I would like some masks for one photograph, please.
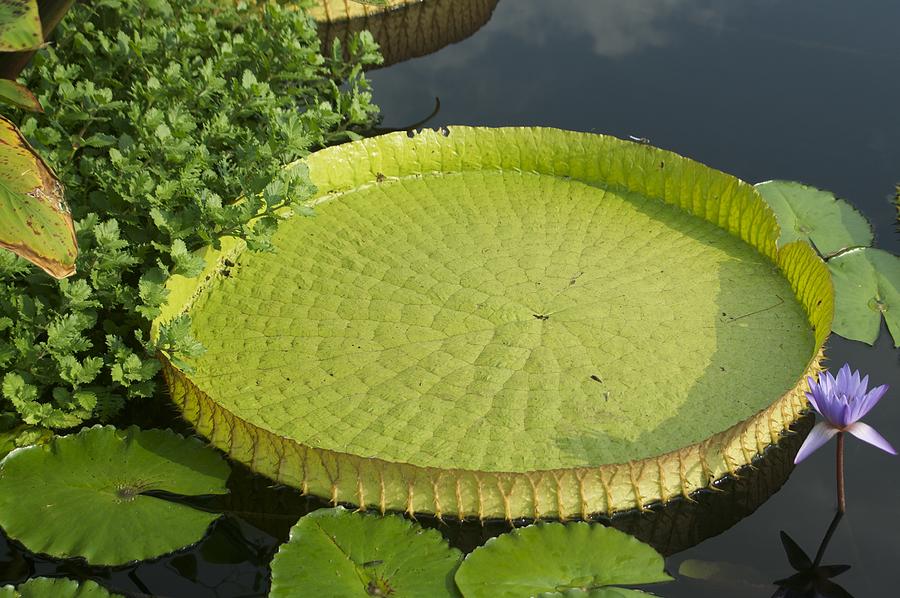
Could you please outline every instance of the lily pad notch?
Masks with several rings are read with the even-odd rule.
[[[778,245],[797,240],[809,242],[827,263],[834,284],[835,298],[835,312],[832,331],[843,337],[873,345],[878,337],[883,317],[896,347],[900,347],[900,257],[872,246],[875,240],[871,223],[851,205],[830,192],[797,182],[776,180],[755,184],[756,188],[773,209],[783,232]]]
[[[401,132],[322,150],[306,160],[318,190],[316,226],[328,219],[328,210],[355,194],[379,196],[379,185],[413,186],[419,195],[435,186],[433,205],[441,205],[440,181],[484,177],[486,183],[517,189],[518,177],[536,177],[552,191],[565,184],[588,199],[599,193],[627,198],[640,197],[642,211],[666,210],[694,226],[739,239],[764,262],[774,264],[790,292],[780,302],[796,303],[810,339],[807,353],[789,385],[755,411],[694,442],[654,454],[594,464],[529,469],[445,467],[379,457],[377,452],[318,446],[272,431],[272,424],[225,405],[208,392],[207,378],[184,372],[162,355],[163,371],[173,399],[188,420],[215,445],[258,472],[309,493],[378,510],[483,518],[588,518],[593,514],[638,508],[692,493],[748,464],[781,436],[806,408],[805,379],[821,370],[822,347],[831,327],[833,292],[827,268],[805,241],[775,246],[781,231],[770,209],[751,185],[673,153],[611,137],[539,128],[497,129],[454,127],[440,131],[424,131],[412,137]],[[239,240],[225,239],[219,249],[202,250],[207,267],[195,280],[176,276],[169,281],[169,301],[152,327],[154,336],[162,323],[202,308],[225,285],[235,285],[254,259]],[[715,320],[725,331],[748,325],[746,319],[756,312],[748,311]],[[600,392],[587,408],[603,405],[602,376],[595,374],[599,382],[585,375],[585,392]],[[542,321],[530,314],[515,322],[517,327],[555,325],[560,315]],[[576,271],[567,276],[562,287],[580,287]],[[261,315],[260,320],[277,329],[278,314]],[[253,289],[270,288],[272,280],[255,281]],[[281,226],[308,226],[296,217]],[[578,458],[557,450],[559,460]],[[275,403],[260,414],[282,408]],[[271,343],[256,339],[265,350]],[[290,378],[282,384],[297,386]]]

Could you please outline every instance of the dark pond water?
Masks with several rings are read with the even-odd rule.
[[[875,226],[877,246],[900,254],[895,211],[890,199],[900,174],[900,3],[880,1],[766,0],[500,0],[489,22],[470,38],[434,53],[370,73],[386,127],[403,127],[429,114],[439,96],[441,109],[428,125],[537,125],[649,138],[651,142],[753,182],[774,178],[794,179],[834,191],[857,206]],[[263,596],[268,588],[268,561],[300,513],[319,505],[288,490],[271,489],[267,481],[239,472],[227,515],[198,547],[156,561],[114,571],[87,568],[75,562],[60,563],[32,555],[15,544],[0,539],[0,582],[18,582],[34,574],[96,578],[112,590],[136,596]],[[668,569],[675,574],[684,560],[695,559],[738,565],[717,582],[682,580],[652,588],[666,597],[772,596],[772,581],[792,575],[778,535],[783,529],[810,555],[815,553],[836,509],[833,442],[793,471],[784,486],[752,513],[725,531],[668,557]],[[849,564],[851,569],[835,579],[855,598],[894,596],[900,556],[900,460],[850,438],[846,446],[848,512],[835,531],[823,562]],[[885,329],[874,348],[833,337],[827,350],[833,370],[846,362],[869,373],[874,383],[889,383],[893,390],[865,420],[900,446],[900,357]],[[742,508],[724,518],[746,515],[767,493],[755,490],[754,472],[746,473]],[[448,531],[457,545],[470,547],[492,530],[470,527]],[[704,521],[695,521],[681,530],[704,535]],[[780,477],[764,469],[757,477],[773,475],[767,486],[780,484]]]

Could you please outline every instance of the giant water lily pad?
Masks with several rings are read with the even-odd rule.
[[[452,43],[458,42],[473,34],[490,19],[499,0],[367,0],[362,2],[350,0],[318,0],[309,9],[310,15],[317,21],[319,34],[326,46],[330,47],[334,40],[339,40],[346,51],[353,35],[363,31],[369,31],[378,43],[384,66],[432,53]]]
[[[280,548],[272,563],[272,583],[271,596],[331,596],[343,598],[366,598],[372,596],[391,596],[395,598],[426,596],[435,598],[459,596],[452,579],[461,559],[461,552],[449,547],[438,531],[425,529],[399,516],[380,517],[354,513],[338,507],[334,509],[321,509],[305,516],[292,528],[289,541]]]
[[[259,472],[317,495],[379,509],[485,517],[566,517],[638,507],[693,491],[749,462],[786,429],[806,406],[802,380],[817,371],[820,348],[829,331],[833,300],[828,270],[806,242],[775,246],[780,231],[770,210],[752,186],[675,154],[609,137],[544,129],[484,129],[459,127],[412,136],[394,134],[319,151],[307,160],[318,193],[315,218],[297,217],[283,222],[275,236],[276,253],[255,254],[233,239],[203,253],[207,268],[198,278],[172,277],[168,303],[154,326],[186,313],[207,353],[189,361],[189,375],[162,357],[172,397],[201,433]]]
[[[460,567],[454,578],[465,598],[517,598],[523,596],[563,597],[588,596],[603,598],[648,596],[643,592],[613,586],[648,584],[673,580],[664,570],[664,559],[653,548],[618,530],[600,525],[578,522],[566,524],[555,523],[532,525],[492,539],[469,555]]]
[[[219,454],[195,439],[187,439],[167,430],[140,430],[135,427],[124,430],[97,426],[73,435],[56,438],[45,446],[34,446],[14,450],[0,462],[0,524],[9,536],[18,540],[30,550],[63,558],[80,556],[95,565],[115,565],[154,557],[199,541],[218,514],[200,511],[179,503],[143,494],[154,489],[184,495],[220,494],[227,492],[225,485],[230,469]]]

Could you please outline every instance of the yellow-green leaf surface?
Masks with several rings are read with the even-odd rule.
[[[895,346],[900,347],[900,257],[880,249],[870,248],[858,248],[846,252],[829,260],[828,265],[833,277],[836,303],[834,322],[834,331],[844,337],[873,344],[879,335],[882,316],[894,340]]]
[[[317,152],[307,162],[319,192],[314,218],[296,217],[283,223],[275,235],[276,254],[250,253],[234,239],[204,253],[207,270],[195,279],[172,277],[168,302],[155,326],[185,312],[193,318],[193,332],[207,349],[188,376],[163,359],[174,400],[201,433],[258,471],[312,493],[377,508],[483,517],[578,516],[639,506],[695,490],[750,461],[785,430],[805,406],[801,381],[818,368],[819,350],[829,330],[833,301],[827,269],[805,242],[775,248],[779,230],[771,211],[750,185],[672,153],[610,137],[545,129],[488,129],[457,127],[443,133],[394,134]]]
[[[756,188],[774,211],[782,232],[779,243],[784,244],[799,240],[809,241],[826,257],[855,246],[868,246],[874,241],[874,234],[868,221],[850,204],[836,197],[833,193],[796,182],[776,180],[757,184]]]
[[[8,249],[37,265],[55,277],[61,278],[74,274],[77,246],[71,214],[64,198],[63,187],[52,171],[34,151],[12,122],[0,116],[0,247]]]
[[[565,524],[556,523],[532,525],[492,539],[466,557],[455,576],[458,587],[466,598],[518,598],[524,596],[560,597],[567,596],[619,596],[646,595],[640,592],[612,588],[608,586],[649,584],[673,580],[664,570],[664,559],[653,548],[618,530],[600,525],[578,522]]]
[[[359,514],[339,507],[332,509],[321,509],[303,517],[291,530],[289,542],[281,546],[272,563],[272,580],[271,597],[318,596],[337,598],[368,598],[372,596],[390,596],[394,598],[454,598],[459,596],[452,578],[462,557],[458,549],[450,548],[438,530],[427,530],[399,516],[379,516]]]
[[[43,42],[42,26],[36,0],[0,0],[0,52],[21,51],[39,48]]]
[[[43,112],[42,108],[39,102],[32,92],[22,85],[14,81],[6,79],[0,79],[0,101],[23,109],[38,112]]]
[[[200,511],[179,503],[143,494],[155,489],[187,496],[227,493],[225,485],[230,468],[218,453],[194,439],[186,439],[168,430],[140,430],[135,427],[124,430],[95,426],[73,435],[55,438],[48,446],[33,446],[14,450],[0,462],[0,524],[9,536],[18,540],[30,550],[61,558],[80,557],[95,565],[115,565],[154,557],[199,541],[218,514]]]

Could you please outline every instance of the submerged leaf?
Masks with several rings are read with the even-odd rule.
[[[833,326],[834,332],[847,338],[873,344],[878,337],[882,317],[884,317],[896,347],[900,347],[900,257],[880,249],[870,248],[857,248],[828,260],[828,266],[831,272],[835,291],[835,316]]]
[[[198,541],[218,515],[200,511],[178,503],[143,494],[148,491],[159,490],[182,495],[225,494],[229,467],[219,454],[195,439],[186,439],[168,430],[140,430],[135,427],[125,430],[96,426],[73,435],[55,438],[48,446],[34,446],[15,450],[0,462],[0,523],[8,535],[18,540],[30,550],[62,558],[81,556],[94,565],[114,565],[155,557]]]
[[[796,182],[776,180],[756,184],[756,188],[774,211],[781,228],[780,246],[800,239],[811,242],[821,254],[827,257],[854,246],[868,246],[873,242],[874,235],[869,222],[852,205],[829,192]]]
[[[600,525],[579,522],[570,524],[553,523],[532,525],[492,539],[466,557],[456,575],[456,582],[465,597],[515,598],[534,595],[559,596],[587,595],[594,596],[628,596],[624,589],[607,586],[647,584],[673,580],[664,570],[664,559],[653,548],[618,530]],[[603,589],[608,593],[593,593]]]
[[[272,597],[311,596],[357,597],[388,596],[399,598],[426,596],[435,598],[459,596],[452,581],[462,553],[449,547],[438,531],[425,529],[399,516],[376,516],[350,512],[342,507],[331,509],[321,509],[304,517],[292,528],[289,541],[280,548],[272,563]]]
[[[0,247],[8,249],[37,265],[54,277],[61,278],[74,274],[77,249],[74,227],[69,209],[64,198],[62,185],[50,169],[34,151],[12,122],[0,116]]]
[[[0,52],[7,52],[29,50],[35,49],[41,46],[43,42],[43,31],[36,0],[0,0]]]

